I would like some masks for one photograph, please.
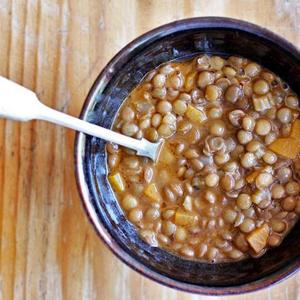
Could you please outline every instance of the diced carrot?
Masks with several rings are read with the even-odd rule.
[[[144,191],[145,195],[149,197],[150,199],[151,200],[155,202],[160,202],[161,200],[161,196],[159,192],[155,183],[152,183],[148,185]]]
[[[280,138],[276,140],[271,144],[267,147],[275,153],[290,159],[295,159],[298,154],[300,150],[300,140],[297,140],[293,138],[289,137],[290,138]]]
[[[203,122],[208,119],[204,111],[196,108],[192,105],[189,104],[187,110],[185,114],[191,121],[198,122],[202,123]]]
[[[263,225],[263,226],[254,230],[246,236],[246,239],[255,252],[258,253],[266,246],[268,237],[269,235],[269,226],[266,224]]]
[[[295,139],[300,140],[300,120],[298,119],[297,119],[293,122],[291,131],[290,136],[290,137]]]
[[[246,176],[246,181],[251,184],[252,183],[253,183],[258,175],[259,175],[260,171],[261,170],[256,170],[252,172]]]
[[[125,189],[125,184],[123,179],[120,173],[116,173],[112,175],[107,176],[113,188],[118,192],[123,192]]]
[[[193,214],[180,209],[179,208],[176,212],[175,217],[175,221],[174,221],[176,225],[186,226],[187,225],[191,225],[195,224],[198,220],[198,216]]]

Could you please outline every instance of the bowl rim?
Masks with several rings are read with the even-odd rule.
[[[97,234],[109,249],[125,264],[142,275],[162,285],[186,292],[204,295],[216,296],[225,295],[233,295],[253,292],[270,286],[286,279],[295,273],[300,269],[300,261],[289,265],[261,279],[246,284],[227,287],[223,287],[201,286],[175,280],[159,273],[151,269],[134,258],[124,251],[121,247],[112,237],[108,231],[100,221],[90,200],[90,193],[83,169],[83,156],[81,151],[84,147],[85,139],[85,135],[77,131],[75,141],[74,152],[76,181],[82,202],[87,215]],[[239,30],[253,34],[271,42],[279,44],[281,48],[300,57],[300,52],[293,44],[282,37],[258,25],[242,20],[224,17],[198,17],[183,19],[171,22],[151,30],[141,35],[126,45],[110,60],[97,77],[86,98],[80,114],[81,119],[86,118],[88,112],[92,105],[92,101],[100,91],[100,83],[110,75],[114,74],[114,66],[120,62],[129,52],[145,43],[175,32],[200,28],[204,29],[215,28],[225,28],[235,30]]]

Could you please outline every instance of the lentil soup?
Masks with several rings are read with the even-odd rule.
[[[209,262],[238,261],[249,256],[260,257],[269,248],[278,246],[297,221],[300,213],[299,157],[300,145],[300,127],[298,97],[278,76],[256,63],[241,57],[202,56],[190,60],[167,63],[150,72],[125,100],[114,123],[114,130],[138,139],[144,137],[153,142],[165,139],[164,145],[156,164],[147,158],[136,156],[134,151],[112,144],[107,144],[109,171],[109,180],[127,217],[136,227],[142,239],[154,247],[161,247],[182,257]]]

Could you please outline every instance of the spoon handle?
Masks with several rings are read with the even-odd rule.
[[[137,151],[137,155],[146,156],[155,161],[157,155],[156,150],[159,144],[160,143],[152,143],[145,139],[138,140],[121,134],[105,128],[87,122],[82,120],[60,112],[50,108],[40,103],[42,105],[42,109],[40,111],[40,115],[38,119],[46,121],[53,123],[79,131],[87,134],[93,136],[118,144]]]
[[[161,142],[157,143],[152,143],[144,139],[138,140],[99,126],[87,122],[55,110],[46,106],[39,101],[35,93],[15,83],[0,76],[0,117],[21,121],[27,121],[35,119],[43,120],[76,130],[126,147],[137,151],[137,155],[146,156],[155,161],[160,150]]]

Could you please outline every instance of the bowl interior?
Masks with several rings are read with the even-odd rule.
[[[263,65],[279,75],[300,95],[300,67],[299,54],[293,52],[284,45],[275,43],[273,38],[255,28],[244,28],[226,24],[202,24],[173,26],[149,35],[139,42],[129,45],[105,70],[98,79],[93,91],[90,95],[82,117],[87,120],[105,127],[110,128],[120,106],[128,94],[140,81],[147,72],[166,61],[188,57],[203,53],[217,54],[226,56],[235,55],[247,57]],[[158,248],[152,248],[139,238],[133,226],[126,220],[107,179],[107,169],[105,147],[105,141],[90,137],[85,137],[81,149],[77,149],[82,155],[82,164],[81,168],[85,175],[85,182],[89,191],[89,199],[98,218],[114,243],[137,262],[143,268],[154,271],[174,281],[204,287],[232,287],[259,281],[263,278],[272,278],[267,275],[282,273],[287,266],[299,267],[300,255],[300,226],[299,222],[279,247],[268,251],[263,257],[256,259],[249,259],[233,263],[211,264],[191,261],[180,258]]]

